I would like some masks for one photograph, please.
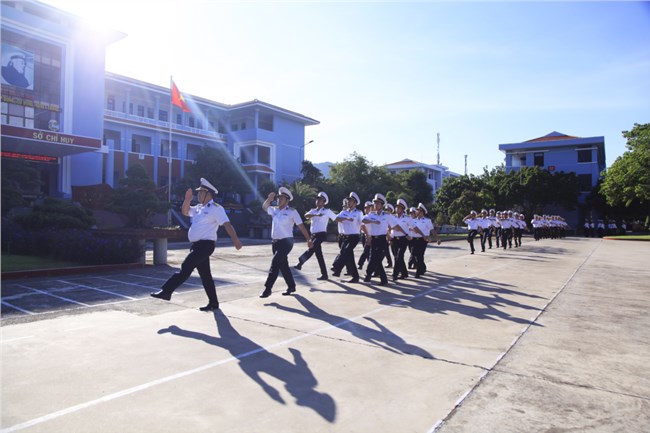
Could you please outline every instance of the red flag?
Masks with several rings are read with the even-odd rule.
[[[191,112],[191,111],[185,100],[183,96],[178,89],[172,79],[172,91],[171,100],[172,104],[182,109],[183,112]]]

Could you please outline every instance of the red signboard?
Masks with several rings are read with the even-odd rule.
[[[42,155],[33,155],[14,152],[9,152],[1,151],[1,157],[5,158],[22,159],[32,161],[53,163],[58,161],[57,157],[46,156]]]
[[[28,139],[40,142],[44,142],[56,144],[79,146],[97,149],[101,149],[101,140],[88,137],[78,136],[43,130],[30,129],[6,125],[2,125],[2,135],[4,136]]]

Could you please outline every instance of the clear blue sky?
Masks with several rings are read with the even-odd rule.
[[[307,158],[313,162],[341,161],[355,150],[377,165],[408,158],[436,164],[436,132],[441,134],[440,162],[459,174],[464,172],[464,155],[468,155],[468,173],[479,174],[504,162],[497,145],[531,139],[556,131],[577,136],[605,136],[608,166],[626,150],[621,131],[631,129],[634,123],[650,123],[650,3],[634,2],[306,2],[178,0],[166,1],[45,0],[45,2],[129,35],[108,48],[106,70],[167,87],[171,74],[181,91],[229,104],[259,99],[319,120],[321,125],[306,128]]]

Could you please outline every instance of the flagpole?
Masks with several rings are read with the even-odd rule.
[[[168,152],[168,201],[170,204],[170,208],[168,212],[168,225],[171,226],[171,195],[172,163],[172,129],[173,107],[172,99],[173,97],[173,78],[170,74],[170,83],[169,90],[170,88],[169,111],[169,116],[168,120],[169,124]]]

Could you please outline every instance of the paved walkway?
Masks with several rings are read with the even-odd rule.
[[[207,302],[195,276],[167,303],[147,296],[171,274],[185,255],[184,249],[170,255],[170,265],[103,274],[3,281],[2,338],[2,406],[0,432],[260,432],[562,432],[650,432],[650,326],[647,261],[650,243],[571,238],[563,240],[525,241],[523,248],[469,254],[465,242],[452,242],[427,249],[429,274],[422,280],[409,279],[387,287],[318,280],[315,258],[297,272],[298,294],[289,298],[279,295],[285,286],[280,278],[270,299],[258,299],[270,260],[269,245],[248,246],[238,252],[231,247],[219,247],[212,260],[223,308],[216,314],[199,312],[196,308]],[[325,246],[328,264],[337,252],[334,243]],[[290,257],[295,261],[305,244],[297,244]]]

